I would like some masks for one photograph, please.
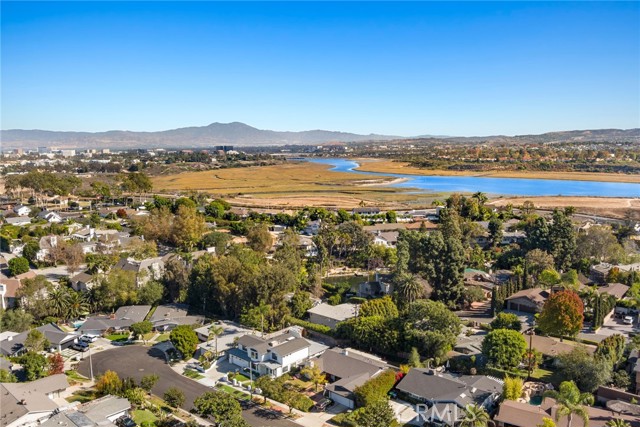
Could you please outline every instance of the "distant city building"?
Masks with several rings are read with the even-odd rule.
[[[234,150],[234,146],[228,145],[223,145],[219,146],[216,146],[215,149],[217,151],[221,151],[225,153],[229,152]]]

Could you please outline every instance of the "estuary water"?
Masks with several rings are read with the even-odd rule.
[[[529,196],[593,196],[616,197],[640,197],[640,184],[634,183],[626,183],[587,181],[533,179],[480,177],[468,176],[422,176],[402,174],[366,172],[353,170],[360,165],[356,161],[338,158],[311,158],[307,161],[334,166],[330,170],[340,172],[371,175],[406,179],[406,181],[389,184],[389,187],[394,187],[408,191],[412,190],[426,193],[433,192],[481,192],[493,195]]]

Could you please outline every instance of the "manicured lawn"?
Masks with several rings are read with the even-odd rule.
[[[144,341],[148,341],[152,339],[156,334],[156,332],[151,332],[147,334],[145,334],[143,335],[143,339]]]
[[[184,371],[184,375],[192,379],[198,380],[204,378],[204,376],[197,372],[197,371],[189,369],[185,369]]]
[[[93,390],[80,390],[75,392],[70,396],[65,399],[70,403],[76,402],[83,403],[88,402],[97,398],[97,392]]]
[[[169,340],[170,336],[170,333],[164,333],[160,335],[155,339],[156,342],[160,342]]]
[[[112,341],[125,340],[129,338],[129,334],[127,333],[118,333],[116,334],[111,334],[106,336],[106,338]]]
[[[235,397],[243,399],[249,399],[250,395],[247,393],[238,390],[230,386],[223,384],[218,384],[216,387],[221,390],[226,392],[234,396]]]
[[[155,415],[151,412],[147,410],[133,410],[131,413],[133,419],[136,423],[136,424],[140,425],[144,422],[154,424],[157,419]]]
[[[242,374],[239,373],[234,376],[234,377],[237,381],[243,383],[251,380],[250,379],[250,378]]]
[[[84,382],[89,381],[89,378],[87,378],[79,374],[77,371],[73,370],[67,370],[65,373],[69,379],[79,382]]]
[[[564,380],[564,378],[561,373],[554,371],[547,370],[542,368],[538,368],[533,371],[531,377],[535,380],[551,383],[557,386]]]

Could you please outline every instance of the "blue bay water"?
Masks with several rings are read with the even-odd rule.
[[[421,176],[402,174],[363,172],[353,169],[359,166],[358,162],[352,160],[337,158],[312,158],[307,161],[334,166],[331,171],[408,179],[404,182],[391,184],[388,186],[406,190],[413,189],[422,192],[481,192],[494,195],[532,196],[590,196],[613,197],[640,197],[640,184],[590,181],[555,180],[537,179],[503,178],[478,177],[470,176]]]

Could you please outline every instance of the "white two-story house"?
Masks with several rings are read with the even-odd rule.
[[[301,330],[297,328],[290,328],[284,332],[279,332],[262,338],[256,335],[244,335],[238,339],[236,348],[228,350],[229,362],[243,368],[249,368],[261,375],[268,375],[277,377],[289,372],[292,368],[303,365],[312,355],[312,343],[301,337]]]

